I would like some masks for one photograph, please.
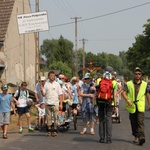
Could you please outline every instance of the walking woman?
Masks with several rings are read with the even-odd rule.
[[[84,78],[85,82],[83,84],[81,88],[80,96],[82,97],[82,112],[83,126],[83,130],[79,133],[82,135],[86,134],[87,130],[87,122],[91,123],[90,124],[90,129],[91,127],[90,131],[91,135],[94,135],[95,134],[94,129],[95,114],[94,107],[94,96],[93,91],[95,91],[96,90],[94,86],[89,86],[91,85],[90,83],[90,79],[89,75],[86,74]]]

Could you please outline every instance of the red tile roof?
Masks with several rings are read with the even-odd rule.
[[[15,0],[0,0],[0,41],[4,41],[5,39],[5,37],[7,30],[9,22],[12,12],[12,11],[14,4]]]

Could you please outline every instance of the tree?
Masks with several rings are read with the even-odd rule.
[[[54,39],[50,40],[47,39],[43,41],[43,44],[41,45],[40,54],[44,55],[46,57],[47,61],[47,65],[49,66],[51,62],[56,61],[61,61],[66,63],[71,64],[72,52],[73,47],[73,43],[70,41],[66,39],[64,39],[61,35],[60,38],[57,40]]]
[[[61,73],[68,77],[69,78],[73,77],[72,76],[71,68],[67,65],[69,64],[63,63],[62,61],[58,61],[56,62],[52,62],[49,67],[51,68],[49,69],[56,70],[61,70]]]
[[[143,27],[146,29],[143,32],[143,34],[139,35],[135,38],[135,43],[133,43],[132,47],[130,47],[126,53],[127,56],[126,57],[128,61],[128,65],[129,69],[133,70],[136,66],[137,66],[141,67],[143,71],[146,74],[144,75],[148,75],[150,74],[150,70],[148,69],[150,65],[150,19],[148,20],[147,21],[147,25],[146,23]]]
[[[48,70],[53,69],[58,69],[65,73],[67,73],[69,76],[71,73],[71,68],[72,68],[74,63],[72,57],[73,59],[73,44],[72,42],[68,40],[63,38],[63,36],[59,36],[61,37],[57,40],[58,39],[47,40],[49,39],[44,40],[40,50],[40,55],[44,55],[47,61],[46,60],[47,65],[46,65]]]

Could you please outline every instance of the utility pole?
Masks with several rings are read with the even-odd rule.
[[[80,17],[75,17],[70,19],[75,19],[75,73],[76,77],[78,74],[78,38],[77,33],[78,35],[77,28],[77,23],[78,21],[77,20],[82,18]]]
[[[83,50],[82,57],[83,55],[82,60],[83,68],[85,68],[85,41],[86,41],[88,40],[83,38],[83,39],[79,41],[82,41],[83,46]],[[82,71],[84,77],[85,74],[85,70]]]
[[[38,82],[40,74],[40,70],[39,57],[39,32],[36,32],[36,52],[35,65],[36,63],[35,71],[36,75],[35,76],[35,83]],[[39,12],[39,0],[35,0],[35,6],[36,4],[35,11],[38,12]]]
[[[26,49],[25,44],[26,44],[25,41],[25,34],[23,34],[23,52],[24,58],[23,56],[24,61],[23,65],[24,63],[24,81],[26,81],[26,52],[25,47]],[[25,8],[24,4],[24,0],[22,0],[23,6],[23,14],[25,13],[25,9],[24,6]]]

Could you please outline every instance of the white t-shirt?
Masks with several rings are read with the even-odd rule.
[[[29,95],[29,93],[26,89],[26,91],[22,91],[20,88],[20,95],[18,99],[18,100],[20,104],[16,106],[19,107],[26,107],[27,105],[27,103],[26,103],[28,99]],[[14,97],[17,97],[19,92],[19,90],[17,90],[14,95]]]
[[[39,107],[38,108],[38,115],[41,116],[45,116],[46,115],[45,110],[45,108],[43,109]]]
[[[45,104],[48,105],[59,105],[59,95],[63,94],[62,93],[62,90],[60,84],[58,82],[54,81],[52,83],[48,82],[46,82],[43,89],[43,93],[45,94]]]
[[[35,90],[34,92],[38,95],[39,101],[39,103],[44,102],[45,102],[45,97],[43,97],[40,90],[40,86],[41,86],[39,81],[36,85]]]

